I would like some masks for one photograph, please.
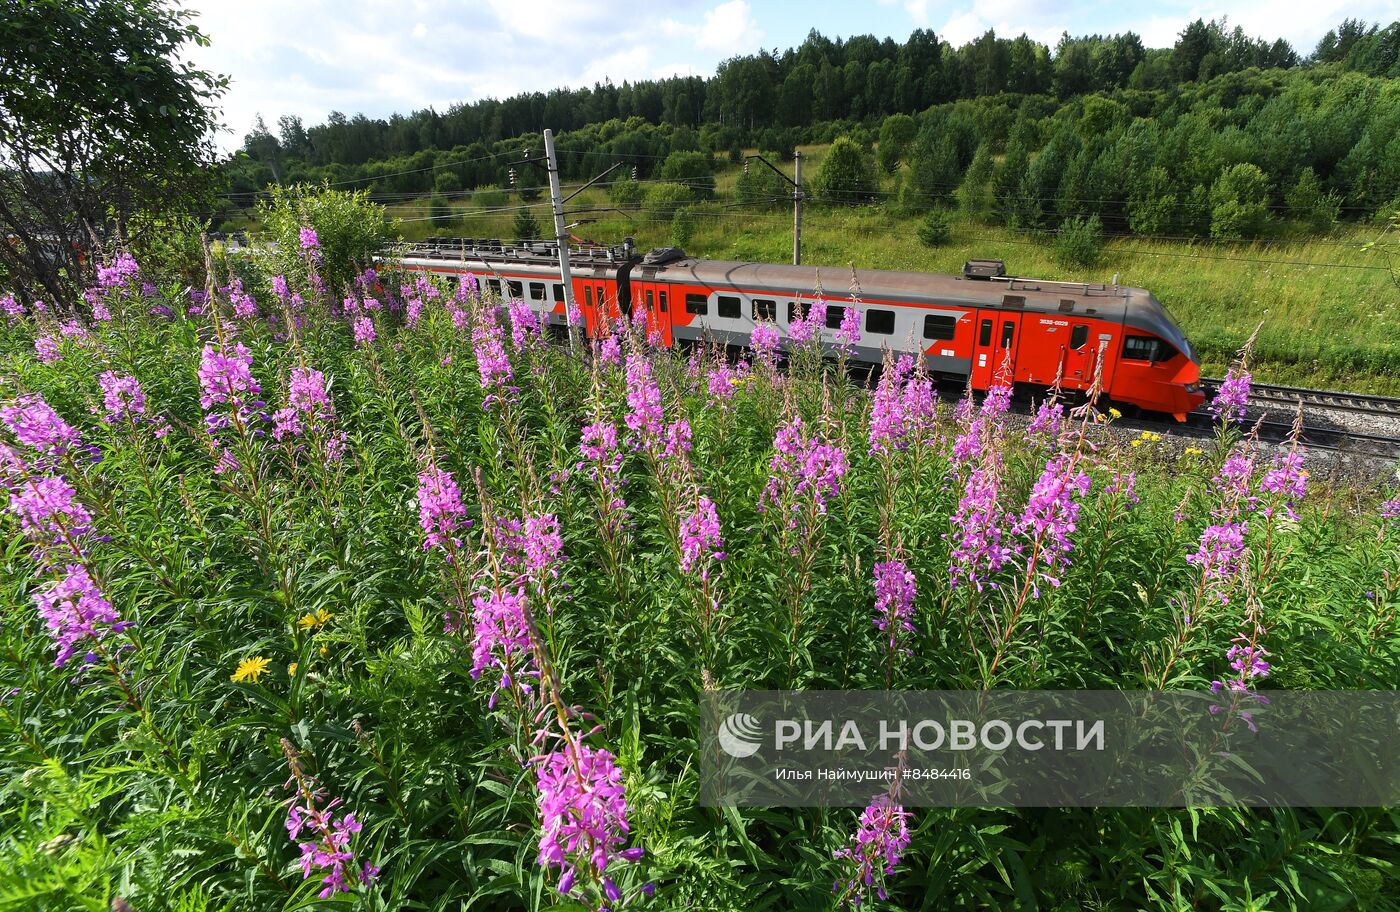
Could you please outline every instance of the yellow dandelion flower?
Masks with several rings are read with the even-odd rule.
[[[320,655],[324,657],[328,654],[328,647],[323,644],[320,648]]]
[[[1141,447],[1144,441],[1140,438],[1136,438],[1130,442],[1130,446],[1135,447],[1133,448]]]
[[[1122,412],[1115,408],[1109,408],[1109,415],[1114,419],[1118,419],[1122,417]]]
[[[302,630],[317,629],[325,625],[334,615],[323,608],[316,611],[309,613],[301,617],[298,621],[298,625]]]
[[[236,670],[231,676],[232,682],[240,682],[249,681],[256,683],[269,666],[270,660],[260,656],[254,656],[241,660]]]
[[[1186,456],[1193,456],[1202,455],[1205,453],[1202,449],[1195,447],[1187,447],[1184,452]]]
[[[295,676],[296,672],[298,668],[298,663],[294,662],[288,665],[287,669],[287,673],[289,677]]]

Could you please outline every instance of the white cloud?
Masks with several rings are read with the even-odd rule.
[[[412,29],[412,36],[419,39],[426,38],[428,31],[426,24],[422,22],[417,22]]]
[[[756,46],[762,35],[754,20],[748,3],[743,0],[730,0],[704,13],[703,23],[699,30],[696,40],[699,47],[718,50],[732,50],[739,47]]]

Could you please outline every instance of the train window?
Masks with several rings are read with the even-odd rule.
[[[564,285],[560,283],[556,283],[552,285],[553,296],[553,300],[558,303],[565,302]]]
[[[776,321],[777,317],[777,305],[774,300],[766,299],[753,299],[751,303],[751,316],[754,321]]]
[[[1001,342],[1001,347],[1004,348],[1010,347],[1014,338],[1015,327],[1015,323],[1011,321],[1007,321],[1003,323],[1003,328]]]
[[[829,304],[826,311],[825,318],[825,324],[828,329],[839,329],[842,323],[844,316],[845,307],[841,306],[833,306]]]
[[[866,313],[865,330],[872,334],[892,335],[894,331],[895,315],[893,311],[878,309],[868,309]]]
[[[811,302],[788,302],[787,313],[788,323],[791,324],[801,321],[805,321],[810,312],[811,306]],[[798,309],[800,303],[800,318],[798,315]]]
[[[1085,324],[1076,324],[1072,331],[1070,343],[1070,348],[1076,350],[1082,349],[1087,342],[1089,327]]]
[[[654,310],[655,303],[653,290],[647,289],[645,293],[647,310]]]
[[[546,300],[546,291],[544,283],[538,283],[532,282],[530,285],[530,296],[532,300],[541,301]]]
[[[686,313],[694,315],[705,315],[708,311],[708,306],[706,296],[699,294],[686,294]]]
[[[667,291],[659,291],[659,313],[666,313],[668,309],[667,304]]]
[[[515,299],[521,299],[523,296],[522,282],[508,279],[507,286],[510,298]]]
[[[717,313],[719,317],[729,319],[740,319],[742,314],[741,302],[739,298],[730,296],[717,296],[716,300],[717,306]]]
[[[925,339],[940,340],[954,340],[956,332],[957,317],[938,315],[926,315],[924,323],[923,335]]]
[[[982,346],[987,346],[991,344],[991,340],[993,324],[992,320],[983,320],[980,325],[979,338],[978,344]]]
[[[490,292],[495,296],[499,298],[501,294],[501,284],[499,280],[495,279],[491,279],[487,281]]]
[[[584,290],[585,292],[585,301],[587,306],[591,308],[593,305],[593,301],[592,286],[585,286]]]
[[[1169,360],[1177,354],[1175,348],[1162,340],[1151,337],[1129,335],[1124,339],[1123,358],[1132,360],[1160,362]]]

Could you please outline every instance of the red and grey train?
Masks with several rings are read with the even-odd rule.
[[[875,270],[859,271],[860,341],[850,356],[853,360],[880,364],[886,350],[922,354],[935,377],[967,381],[979,391],[1008,378],[1019,388],[1049,387],[1057,381],[1066,392],[1088,390],[1101,363],[1103,392],[1112,402],[1183,418],[1203,402],[1199,364],[1184,334],[1157,299],[1144,289],[1099,284],[1055,282],[1007,276],[1000,260],[969,261],[962,276]],[[774,322],[785,340],[790,323],[801,318],[822,278],[821,268],[696,259],[673,247],[638,255],[628,246],[570,250],[574,297],[590,337],[597,337],[610,321],[643,309],[649,326],[667,346],[709,338],[731,345],[747,345],[757,321]],[[491,240],[436,239],[412,247],[400,258],[401,269],[449,276],[473,273],[496,294],[525,300],[554,326],[564,326],[564,293],[554,244],[510,245]],[[835,334],[852,294],[826,292],[828,306],[823,341],[834,348]],[[825,280],[842,279],[845,270],[826,269]]]

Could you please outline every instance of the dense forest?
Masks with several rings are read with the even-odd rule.
[[[321,182],[366,188],[376,193],[460,198],[479,188],[514,188],[525,200],[535,198],[542,175],[519,163],[546,126],[555,129],[565,178],[585,179],[620,161],[632,166],[622,174],[663,194],[678,185],[697,197],[712,193],[715,156],[739,160],[745,147],[789,158],[795,146],[850,137],[862,160],[824,177],[825,199],[848,204],[884,200],[914,212],[958,202],[973,215],[1022,228],[1060,225],[1065,219],[1094,215],[1110,230],[1155,235],[1256,237],[1279,215],[1322,230],[1340,218],[1364,218],[1388,208],[1400,190],[1400,21],[1384,28],[1349,19],[1327,34],[1306,58],[1283,41],[1258,40],[1220,22],[1194,21],[1170,49],[1148,49],[1136,34],[1062,38],[1053,50],[1024,36],[1009,40],[990,33],[957,49],[922,29],[902,44],[866,36],[834,41],[813,31],[798,49],[731,58],[711,78],[682,77],[484,100],[382,120],[333,112],[325,123],[307,128],[297,117],[281,116],[275,135],[260,121],[225,168],[230,206],[245,205],[269,183]],[[758,204],[774,194],[748,186],[747,199]],[[616,191],[620,203],[636,202],[640,188]]]

